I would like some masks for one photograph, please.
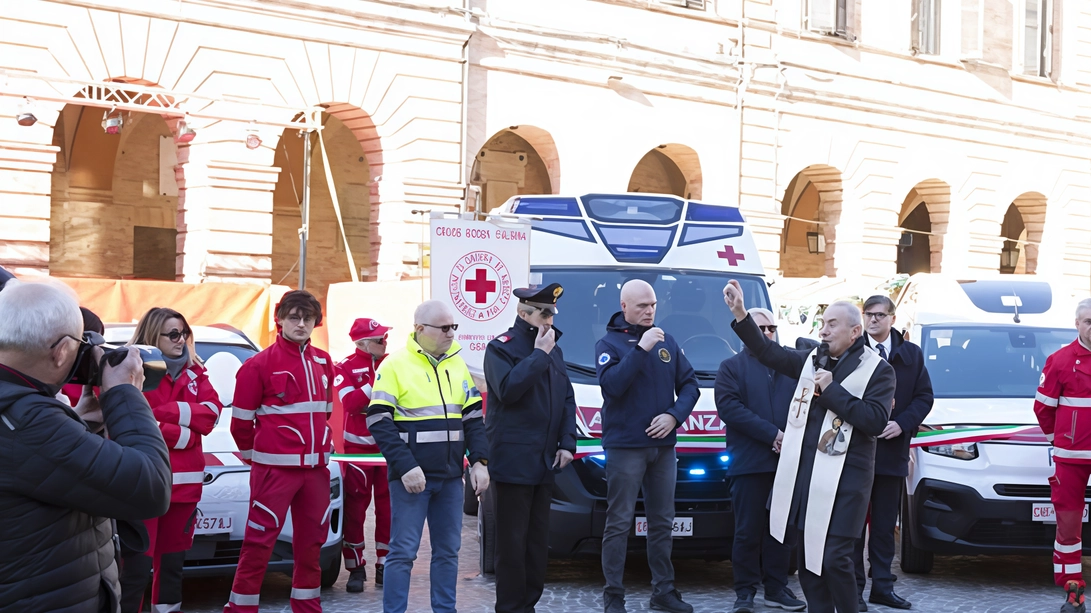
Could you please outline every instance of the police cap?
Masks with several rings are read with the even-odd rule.
[[[543,287],[518,288],[513,291],[513,295],[518,298],[520,302],[536,308],[545,309],[557,314],[558,310],[556,304],[563,292],[562,286],[556,282]]]

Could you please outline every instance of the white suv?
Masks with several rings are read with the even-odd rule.
[[[946,429],[963,426],[1038,425],[1032,407],[1046,357],[1075,339],[1074,302],[1048,280],[1034,276],[1006,275],[970,281],[942,275],[915,275],[909,279],[896,304],[896,326],[922,348],[935,395],[935,404],[921,429]],[[901,514],[901,568],[908,573],[929,573],[935,554],[1050,554],[1055,537],[1055,524],[1050,522],[1050,490],[1047,480],[1053,473],[1051,447],[1041,433],[1001,440],[917,448],[911,449],[907,492]]]
[[[187,552],[184,571],[188,576],[229,575],[234,573],[239,557],[250,503],[249,468],[238,456],[238,449],[229,431],[236,372],[246,360],[259,352],[259,348],[239,330],[223,325],[193,326],[196,352],[204,362],[211,382],[225,408],[211,433],[203,438],[203,446],[206,463],[203,492],[198,506],[193,547]],[[337,462],[330,462],[332,512],[329,531],[321,552],[322,586],[327,588],[335,583],[341,571],[341,558],[343,502],[340,467]],[[292,553],[292,520],[289,514],[271,554],[268,571],[291,573],[293,564]],[[130,339],[135,328],[133,324],[106,324],[105,341],[122,345]]]

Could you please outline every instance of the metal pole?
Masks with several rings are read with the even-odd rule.
[[[298,289],[304,290],[306,279],[306,262],[307,244],[309,229],[310,195],[311,153],[310,130],[300,131],[300,136],[304,139],[303,150],[303,195],[301,213],[301,227],[299,231],[300,240]]]

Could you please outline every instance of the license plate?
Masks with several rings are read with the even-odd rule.
[[[194,535],[209,534],[216,534],[230,532],[233,524],[233,519],[231,515],[200,514],[200,511],[195,519],[194,530]]]
[[[1032,503],[1032,520],[1041,522],[1056,523],[1056,517],[1054,508],[1052,503]],[[1089,518],[1089,505],[1085,504],[1084,508],[1082,521],[1086,523]]]
[[[672,531],[672,537],[688,537],[693,536],[693,518],[683,517],[679,517],[674,520]],[[637,517],[635,521],[635,526],[636,536],[647,536],[648,524],[646,517]]]

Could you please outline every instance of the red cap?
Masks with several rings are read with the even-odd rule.
[[[367,338],[385,337],[392,328],[384,326],[377,321],[369,318],[357,318],[350,329],[350,339],[354,342]]]

